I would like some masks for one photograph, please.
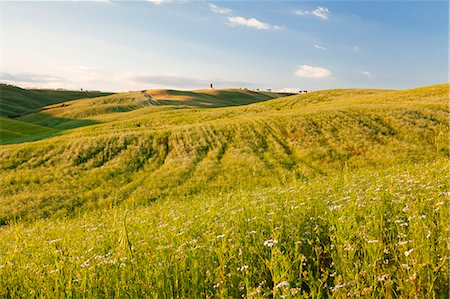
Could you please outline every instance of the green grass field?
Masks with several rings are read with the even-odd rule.
[[[17,117],[29,112],[37,110],[45,106],[72,100],[76,99],[96,97],[110,95],[111,93],[84,91],[68,91],[64,90],[36,89],[23,89],[18,87],[0,83],[0,116],[9,117]]]
[[[246,105],[284,96],[291,94],[280,93],[259,92],[235,89],[225,90],[184,91],[168,90],[149,90],[120,93],[112,95],[104,93],[43,90],[25,90],[15,87],[2,85],[0,89],[3,95],[1,104],[9,107],[9,109],[2,109],[4,115],[10,116],[14,114],[14,119],[26,124],[12,126],[8,125],[4,119],[0,124],[2,129],[1,134],[2,143],[20,143],[25,141],[38,140],[66,130],[95,124],[127,119],[134,115],[122,113],[137,110],[135,115],[146,115],[155,111],[207,107],[211,108]],[[35,134],[25,139],[20,129],[28,124],[47,128],[48,134]],[[12,111],[18,112],[22,111],[22,115],[16,115]],[[35,94],[40,94],[37,98]]]
[[[209,91],[140,91],[66,102],[43,107],[39,110],[13,120],[1,118],[2,142],[0,149],[0,297],[81,297],[282,298],[360,297],[377,298],[448,298],[449,203],[448,168],[448,83],[403,91],[355,89],[330,90],[292,96],[237,90]]]

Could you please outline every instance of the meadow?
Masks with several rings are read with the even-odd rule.
[[[110,95],[52,105],[5,122],[10,127],[18,120],[33,129],[49,130],[32,142],[13,136],[2,137],[0,169],[0,297],[77,297],[285,298],[358,297],[381,298],[448,298],[448,237],[449,233],[448,144],[448,83],[434,86],[401,91],[357,89],[330,90],[298,95],[284,95],[235,90],[208,92],[147,91],[155,105],[141,92]]]

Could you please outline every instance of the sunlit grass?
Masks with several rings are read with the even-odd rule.
[[[11,224],[0,231],[0,278],[0,295],[16,297],[28,296],[123,297],[150,296],[177,297],[260,297],[275,296],[322,297],[330,294],[338,298],[363,296],[376,297],[444,297],[448,295],[446,284],[448,279],[447,238],[449,231],[447,181],[440,173],[448,170],[446,160],[436,162],[395,167],[382,171],[358,171],[325,177],[306,183],[297,183],[271,188],[257,188],[250,192],[235,191],[212,197],[198,196],[176,201],[169,199],[155,202],[148,207],[128,210],[119,206],[83,214],[67,220],[40,220],[30,224]]]
[[[143,107],[129,112],[106,114],[85,119],[104,123],[61,132],[59,136],[35,142],[0,146],[0,297],[238,297],[295,297],[448,298],[448,236],[449,232],[448,145],[448,84],[405,91],[348,90],[326,91],[278,99],[242,107],[207,109]]]

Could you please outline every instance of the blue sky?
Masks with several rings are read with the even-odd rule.
[[[242,87],[281,90],[315,90],[335,88],[364,87],[402,89],[448,82],[448,19],[449,9],[447,1],[325,1],[191,1],[154,0],[150,1],[47,1],[43,2],[1,1],[1,82],[26,87],[88,89],[120,91],[160,88],[195,89],[208,88],[211,81],[218,88]]]

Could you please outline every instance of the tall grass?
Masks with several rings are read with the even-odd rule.
[[[448,298],[448,203],[448,124],[447,85],[404,91],[349,90],[326,91],[278,99],[243,107],[214,109],[142,108],[130,112],[100,116],[105,123],[62,132],[59,136],[35,142],[0,146],[0,297],[250,297],[297,297]]]
[[[70,219],[40,220],[30,224],[12,223],[0,230],[0,296],[21,297],[204,297],[319,297],[332,296],[337,298],[354,297],[398,298],[448,297],[448,194],[448,180],[441,175],[443,170],[448,171],[448,165],[444,159],[436,162],[396,166],[385,170],[348,172],[307,182],[300,182],[274,188],[257,188],[252,191],[235,191],[211,197],[197,196],[177,201],[169,199],[155,202],[148,207],[128,210],[116,207],[85,213]]]

